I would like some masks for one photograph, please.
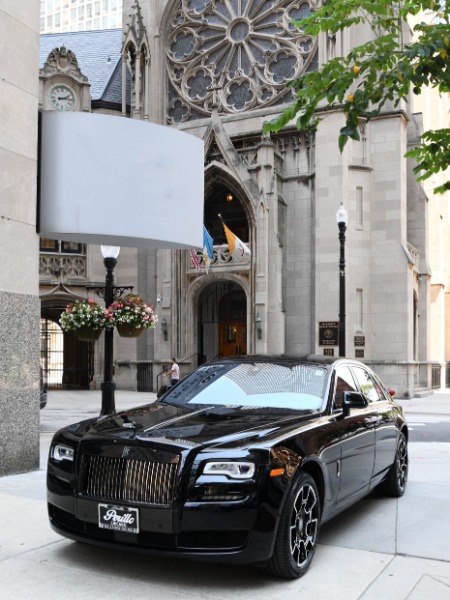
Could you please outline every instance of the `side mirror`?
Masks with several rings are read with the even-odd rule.
[[[349,416],[351,408],[365,408],[368,404],[366,399],[362,393],[351,391],[347,391],[343,393],[343,408],[344,416]]]
[[[388,390],[389,395],[393,398],[395,396],[396,392],[395,390],[391,389]]]

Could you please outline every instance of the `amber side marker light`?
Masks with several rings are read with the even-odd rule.
[[[270,472],[270,477],[274,477],[284,475],[285,471],[284,468],[279,468],[275,469],[272,469]]]

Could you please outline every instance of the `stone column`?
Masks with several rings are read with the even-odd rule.
[[[258,150],[258,163],[261,167],[258,176],[258,185],[261,195],[261,199],[257,208],[257,236],[255,286],[255,311],[253,316],[254,326],[257,312],[261,321],[261,340],[255,325],[256,351],[272,354],[283,354],[285,350],[285,317],[282,287],[283,258],[282,247],[278,229],[278,191],[275,172],[275,150],[274,145],[270,138],[264,136]]]
[[[39,84],[37,67],[39,51],[39,3],[2,2],[0,33],[5,48],[26,47],[27,60],[22,60],[20,53],[11,52],[7,60],[0,63],[0,114],[9,116],[0,120],[0,162],[3,168],[0,182],[0,253],[2,260],[0,277],[0,476],[39,468],[39,339],[40,305],[38,290],[39,237],[36,232],[36,195],[38,128],[38,98]]]

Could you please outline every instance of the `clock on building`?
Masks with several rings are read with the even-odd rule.
[[[76,96],[74,91],[68,86],[64,84],[59,84],[52,87],[49,94],[50,103],[56,110],[63,111],[69,111],[74,109],[76,104]]]

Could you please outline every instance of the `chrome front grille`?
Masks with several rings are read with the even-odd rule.
[[[98,456],[85,456],[86,478],[85,495],[113,502],[136,503],[154,505],[171,505],[173,501],[177,469],[178,465],[174,463],[166,463]]]

